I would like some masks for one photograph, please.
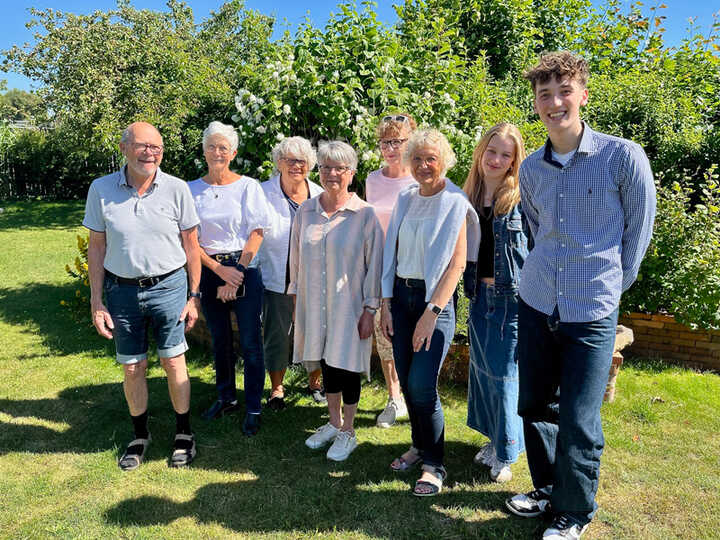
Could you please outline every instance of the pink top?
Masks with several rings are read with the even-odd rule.
[[[404,189],[409,186],[417,184],[416,180],[412,176],[408,176],[397,178],[390,178],[383,175],[382,169],[371,172],[366,179],[366,201],[375,207],[375,212],[385,235],[386,233],[391,215],[399,194]]]

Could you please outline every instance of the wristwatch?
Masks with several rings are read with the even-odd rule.
[[[442,309],[438,306],[432,303],[428,303],[427,306],[427,310],[431,310],[434,314],[439,315],[442,311]]]
[[[247,269],[242,264],[239,263],[236,265],[236,269],[244,274],[246,274]]]
[[[364,310],[368,311],[370,314],[375,315],[377,311],[377,308],[375,308],[368,306],[364,306]]]
[[[201,299],[202,295],[202,293],[198,291],[192,291],[188,292],[188,299],[193,298]]]

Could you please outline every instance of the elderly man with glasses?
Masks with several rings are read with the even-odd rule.
[[[143,461],[151,438],[147,423],[148,392],[146,378],[148,342],[148,325],[152,325],[161,363],[167,375],[170,396],[176,415],[177,430],[169,463],[172,467],[186,467],[196,456],[196,443],[189,423],[190,386],[184,353],[188,348],[184,333],[193,326],[198,316],[200,257],[196,230],[199,220],[186,182],[160,171],[163,154],[162,137],[155,127],[143,122],[132,123],[123,133],[119,146],[128,163],[119,171],[94,180],[89,188],[83,225],[90,230],[88,258],[90,280],[92,321],[101,336],[115,340],[117,361],[124,367],[124,390],[135,434],[119,461],[119,467],[126,471],[136,469]]]

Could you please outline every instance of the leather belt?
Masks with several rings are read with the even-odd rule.
[[[104,271],[113,279],[121,284],[138,286],[142,288],[151,287],[157,284],[166,278],[172,275],[182,268],[181,267],[162,275],[138,278],[126,278],[118,276],[107,270]]]

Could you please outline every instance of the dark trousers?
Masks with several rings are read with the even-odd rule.
[[[263,355],[261,320],[263,293],[262,279],[258,269],[248,267],[244,280],[244,296],[225,304],[216,298],[218,287],[224,285],[224,281],[208,268],[203,266],[200,287],[202,293],[201,304],[212,338],[218,398],[227,402],[234,401],[236,397],[235,368],[237,357],[233,349],[233,335],[231,323],[231,313],[235,312],[238,328],[239,339],[244,365],[244,380],[245,400],[248,413],[260,413],[265,374]],[[222,261],[222,264],[233,265],[238,261]]]
[[[597,508],[595,497],[598,488],[600,460],[604,445],[600,413],[613,353],[618,313],[617,309],[608,316],[596,321],[584,323],[560,322],[557,310],[548,316],[532,308],[520,299],[518,352],[519,370],[519,414],[523,419],[526,450],[531,475],[535,489],[552,485],[551,509],[557,514],[564,513],[581,525],[590,522]]]
[[[425,346],[418,352],[413,352],[412,337],[417,323],[427,306],[425,287],[408,287],[403,280],[398,279],[395,284],[391,306],[394,333],[392,340],[395,365],[402,391],[405,397],[411,424],[413,446],[418,449],[425,463],[429,465],[442,466],[444,458],[444,416],[438,393],[438,375],[454,335],[455,325],[455,314],[452,299],[438,316],[429,351],[425,351]]]

